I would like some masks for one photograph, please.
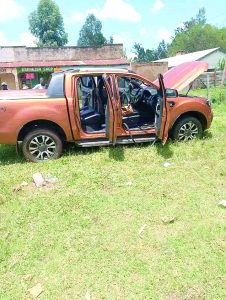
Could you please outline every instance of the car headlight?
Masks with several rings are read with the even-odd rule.
[[[209,107],[211,107],[211,100],[209,99],[207,99],[206,102]]]

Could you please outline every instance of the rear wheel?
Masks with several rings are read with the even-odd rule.
[[[201,138],[203,134],[203,130],[201,122],[196,118],[194,117],[188,117],[190,116],[186,117],[177,122],[173,129],[172,134],[172,135],[175,140],[182,141],[187,141],[192,140],[196,138]]]
[[[22,150],[23,154],[26,159],[27,160],[33,162],[38,162],[50,160],[59,158],[62,152],[63,147],[62,142],[59,136],[54,132],[50,130],[44,129],[36,129],[38,130],[34,130],[26,135],[23,141],[22,146]]]

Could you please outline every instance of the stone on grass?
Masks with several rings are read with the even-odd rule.
[[[34,174],[33,175],[33,180],[36,186],[37,187],[41,187],[45,185],[45,181],[41,173],[36,173]]]
[[[165,224],[169,224],[174,223],[174,221],[177,219],[174,217],[166,216],[162,216],[164,217],[161,217],[162,222]]]
[[[25,281],[31,281],[33,277],[31,274],[28,274],[23,277]]]
[[[226,208],[226,200],[223,200],[219,202],[218,205],[221,207]]]
[[[54,184],[58,182],[58,178],[57,177],[53,177],[49,175],[46,175],[45,178],[45,182],[47,183]]]
[[[31,288],[29,289],[28,290],[28,291],[33,298],[35,298],[39,297],[39,296],[43,291],[44,293],[44,290],[41,284],[42,283],[39,283],[37,284]]]

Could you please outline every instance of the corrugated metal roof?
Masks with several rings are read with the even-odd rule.
[[[123,58],[119,58],[120,59],[95,60],[88,60],[80,61],[82,60],[76,61],[44,61],[26,62],[22,62],[4,63],[0,63],[0,67],[3,68],[7,68],[28,67],[51,67],[72,66],[103,66],[124,65],[129,65],[129,63],[127,59]]]
[[[219,48],[214,48],[201,51],[192,52],[192,53],[178,55],[171,57],[166,58],[154,61],[157,62],[168,62],[168,67],[170,68],[186,62],[196,61],[201,59],[210,54],[221,48],[217,47]]]

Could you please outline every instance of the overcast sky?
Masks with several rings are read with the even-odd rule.
[[[173,34],[175,28],[179,26],[185,21],[196,15],[200,7],[205,7],[206,11],[207,21],[210,23],[221,27],[226,25],[226,0],[127,0],[54,0],[59,6],[64,19],[65,29],[69,36],[69,45],[76,45],[79,31],[88,13],[94,13],[102,22],[104,35],[108,38],[112,35],[115,43],[123,43],[128,53],[130,52],[132,47],[135,42],[139,42],[146,48],[152,48],[157,46],[159,41],[163,39],[168,42]],[[34,37],[29,33],[28,15],[35,10],[39,1],[37,0],[0,0],[0,46],[7,45],[19,45],[34,46]]]

